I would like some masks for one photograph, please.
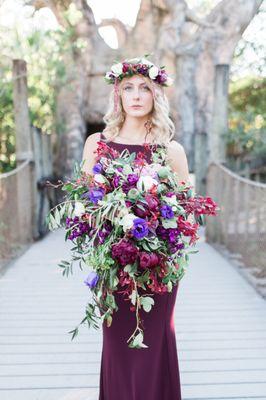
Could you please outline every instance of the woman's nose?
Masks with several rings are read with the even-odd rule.
[[[139,98],[139,93],[138,89],[136,89],[133,94],[134,99],[135,98]]]

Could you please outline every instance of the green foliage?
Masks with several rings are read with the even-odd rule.
[[[243,158],[248,156],[250,160],[256,160],[257,164],[260,158],[262,164],[266,157],[266,112],[265,108],[266,98],[266,78],[245,78],[231,83],[229,93],[230,106],[229,109],[229,130],[224,134],[224,138],[227,145],[227,150],[229,159]]]
[[[231,106],[231,111],[236,110],[235,111],[252,113],[257,115],[261,115],[265,122],[266,116],[266,110],[265,106],[266,102],[266,78],[254,77],[246,77],[246,78],[231,82],[229,90],[229,99]]]
[[[6,84],[4,91],[3,86],[2,79],[0,79],[0,93],[1,97],[0,118],[0,173],[7,172],[11,170],[16,167],[15,156],[15,146],[14,123],[13,103],[12,96],[12,85],[10,82]],[[3,74],[7,73],[7,68],[3,68],[2,72]]]
[[[19,58],[24,59],[27,65],[28,100],[31,125],[38,127],[43,131],[49,134],[55,131],[59,134],[64,133],[64,126],[59,126],[55,120],[57,95],[61,87],[67,85],[69,90],[71,90],[71,81],[75,74],[75,64],[73,61],[79,52],[83,51],[86,44],[82,39],[76,37],[74,25],[80,17],[79,13],[71,7],[65,13],[64,17],[67,23],[67,27],[63,29],[60,25],[56,30],[50,30],[44,31],[41,27],[25,35],[18,31],[18,28],[11,28],[6,35],[8,40],[1,40],[0,51],[2,58],[0,62],[1,75],[0,84],[1,105],[0,114],[0,173],[11,170],[16,166],[15,153],[15,140],[13,106],[12,58]],[[31,20],[29,19],[24,21],[25,25],[30,25]],[[69,68],[66,72],[66,64]],[[3,39],[2,32],[0,38]]]

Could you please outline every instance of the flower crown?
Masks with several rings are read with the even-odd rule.
[[[122,62],[117,62],[111,66],[111,71],[107,72],[104,78],[108,84],[114,84],[121,80],[125,77],[133,76],[135,74],[140,74],[149,78],[153,81],[163,86],[171,86],[173,83],[173,79],[168,75],[164,69],[164,66],[160,67],[160,68],[145,58],[147,55],[144,57],[130,59],[126,59]]]

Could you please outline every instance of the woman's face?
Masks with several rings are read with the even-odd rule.
[[[134,75],[129,78],[124,78],[121,83],[121,99],[123,108],[126,114],[137,117],[142,117],[152,112],[153,106],[153,94],[151,90],[145,81],[140,75]],[[141,107],[133,107],[138,104]]]

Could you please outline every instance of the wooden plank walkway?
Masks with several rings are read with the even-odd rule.
[[[71,243],[64,243],[64,231],[58,230],[32,245],[23,255],[10,266],[0,279],[0,400],[98,400],[99,373],[102,342],[102,333],[82,327],[80,335],[72,343],[68,333],[83,317],[89,289],[81,282],[87,275],[87,271],[79,271],[78,264],[75,274],[68,278],[63,277],[57,264],[60,260],[68,258]],[[205,242],[203,234],[197,246],[200,252],[191,256],[190,266],[180,286],[175,307],[175,325],[182,386],[183,400],[200,400],[266,399],[266,301],[258,295],[254,289],[224,258]]]

